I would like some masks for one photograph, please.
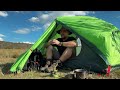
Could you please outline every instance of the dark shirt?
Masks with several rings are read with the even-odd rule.
[[[62,54],[65,50],[67,47],[55,45],[53,46],[56,46],[60,54],[61,56]],[[76,40],[74,37],[68,37],[68,39],[64,41],[63,40],[62,38],[58,38],[57,40],[61,42],[66,42]]]

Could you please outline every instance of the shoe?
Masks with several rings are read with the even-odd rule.
[[[47,61],[46,65],[45,66],[40,68],[40,71],[45,71],[50,65],[50,61]]]
[[[56,68],[60,62],[60,60],[56,60],[58,61],[54,62],[51,66],[46,69],[46,73],[47,71],[48,73],[56,71]]]
[[[41,71],[43,72],[44,71],[49,67],[46,65],[44,66],[46,67],[41,67],[40,70]]]

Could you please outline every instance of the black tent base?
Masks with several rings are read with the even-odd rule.
[[[89,71],[92,71],[102,73],[106,73],[106,67],[107,69],[108,65],[106,65],[105,61],[96,53],[82,41],[81,40],[82,46],[81,51],[79,55],[70,59],[71,60],[67,60],[64,64],[64,66],[65,68],[78,69],[80,68],[85,69]]]

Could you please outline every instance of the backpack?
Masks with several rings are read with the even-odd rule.
[[[46,63],[46,59],[45,59],[40,51],[36,50],[37,51],[33,51],[30,56],[25,65],[23,69],[23,71],[25,71],[38,70],[36,71],[40,70],[40,68],[44,66]]]

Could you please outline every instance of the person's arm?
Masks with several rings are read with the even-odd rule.
[[[53,44],[60,46],[71,47],[76,47],[77,45],[77,44],[74,40],[66,42],[61,42],[55,39],[52,41],[52,45]]]
[[[74,41],[70,41],[66,42],[60,42],[61,46],[70,47],[76,47],[77,45],[78,44]]]
[[[45,48],[46,48],[50,45],[52,44],[52,40],[49,40],[48,43],[45,44]]]

